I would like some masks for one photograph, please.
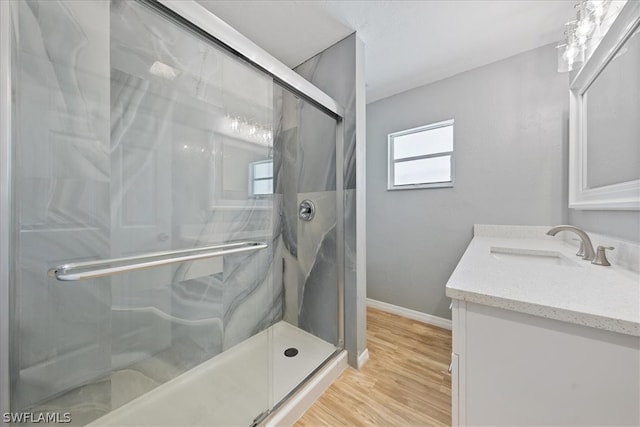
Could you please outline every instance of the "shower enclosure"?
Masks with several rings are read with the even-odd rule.
[[[247,425],[259,422],[343,348],[342,126],[340,111],[318,90],[288,74],[285,78],[224,41],[237,35],[212,16],[198,16],[222,32],[216,35],[178,10],[198,10],[197,5],[165,1],[71,1],[33,0],[0,2],[1,103],[0,296],[1,328],[0,408],[18,425],[30,421],[23,414],[68,417],[73,424],[150,425],[192,424]]]

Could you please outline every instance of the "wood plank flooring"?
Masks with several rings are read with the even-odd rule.
[[[448,370],[451,351],[451,331],[443,329],[375,309],[367,308],[369,361],[361,371],[349,367],[297,422],[297,427],[334,426],[449,426],[451,422],[451,385]]]

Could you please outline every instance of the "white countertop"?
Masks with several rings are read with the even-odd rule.
[[[575,256],[576,248],[563,241],[560,237],[550,237],[543,233],[551,227],[476,226],[475,235],[446,285],[446,295],[452,298],[611,331],[640,337],[640,274],[616,265],[608,267],[594,265]],[[572,265],[556,265],[536,263],[526,260],[500,258],[499,254],[491,254],[491,248],[502,248],[529,249],[556,252],[567,258]],[[600,243],[594,240],[594,247]]]

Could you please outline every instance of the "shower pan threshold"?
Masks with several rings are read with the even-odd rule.
[[[290,394],[298,385],[336,352],[336,348],[331,344],[284,321],[280,321],[267,329],[117,409],[99,418],[89,425],[98,426],[169,426],[203,425],[246,426],[251,424],[254,418]],[[280,409],[284,412],[304,411],[339,374],[339,372],[326,384],[318,383],[319,393],[310,392],[305,385],[296,395],[302,393],[310,396],[293,406],[285,402]],[[292,357],[285,356],[285,351],[292,348],[298,349],[298,353]],[[322,374],[323,368],[314,377]],[[311,395],[316,395],[310,402]],[[295,394],[291,400],[296,400]]]

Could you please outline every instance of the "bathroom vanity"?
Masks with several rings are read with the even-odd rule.
[[[574,255],[577,248],[571,241],[545,235],[549,227],[487,226],[475,225],[473,239],[447,284],[445,293],[452,299],[453,339],[451,371],[452,375],[453,426],[483,425],[640,425],[640,276],[637,269],[638,246],[618,241],[612,267],[597,266]],[[600,236],[592,236],[595,244],[613,244]]]

